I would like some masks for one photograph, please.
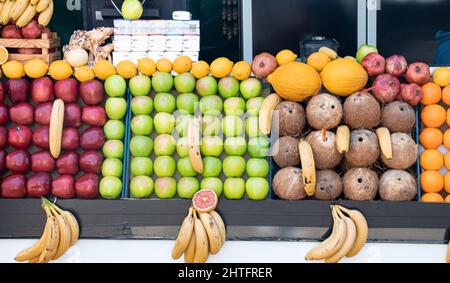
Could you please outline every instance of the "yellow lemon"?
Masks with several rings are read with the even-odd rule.
[[[212,62],[210,67],[210,71],[213,76],[217,78],[223,78],[227,76],[231,73],[233,66],[233,62],[226,58],[224,57],[220,57],[222,58],[218,58]]]
[[[157,64],[157,69],[159,72],[170,73],[172,70],[172,65],[171,61],[166,58],[163,58],[158,60],[156,66]]]
[[[73,75],[73,70],[70,64],[62,60],[59,60],[52,62],[49,68],[49,73],[52,78],[56,80],[63,80],[68,78]]]
[[[138,61],[138,69],[140,73],[144,75],[149,76],[153,75],[156,71],[156,65],[152,59],[150,58],[143,58],[139,60]]]
[[[323,53],[319,52],[315,52],[309,56],[307,60],[307,64],[313,67],[316,71],[320,72],[324,69],[327,64],[331,62],[331,61],[330,57]]]
[[[3,63],[7,62],[9,56],[9,52],[8,51],[5,47],[1,46],[0,47],[0,65],[5,64]]]
[[[88,80],[93,80],[95,77],[94,71],[88,66],[82,66],[77,68],[74,75],[77,80],[81,82],[90,81]]]
[[[130,61],[126,60],[124,60],[119,63],[116,68],[118,74],[124,78],[126,79],[130,79],[136,76],[137,74],[137,69],[134,63]]]
[[[24,76],[25,76],[24,68],[23,64],[17,61],[8,61],[8,62],[2,65],[3,72],[7,78],[14,79],[18,79],[23,77]]]
[[[99,60],[95,65],[93,70],[97,78],[102,79],[100,80],[105,80],[109,77],[116,74],[116,70],[111,62],[107,60]]]
[[[441,87],[445,87],[449,85],[450,85],[450,68],[445,67],[441,67],[441,68],[436,69],[434,73],[433,74],[433,82],[437,84]]]
[[[185,56],[178,56],[173,63],[173,69],[176,73],[181,74],[186,73],[190,71],[192,67],[192,61],[189,57]]]
[[[293,62],[297,59],[298,56],[290,50],[286,50],[288,49],[280,51],[276,56],[276,59],[278,63],[280,66],[288,63]]]
[[[251,65],[248,63],[244,61],[240,61],[233,66],[232,71],[233,76],[238,80],[242,80],[241,81],[248,79],[251,75],[252,70],[251,69]]]
[[[40,78],[46,75],[48,71],[49,66],[42,60],[40,59],[34,59],[27,61],[24,66],[24,70],[27,76],[34,79]]]
[[[197,61],[199,62],[195,62],[192,66],[192,70],[191,70],[193,75],[196,79],[200,79],[204,77],[208,76],[209,72],[209,65],[207,62],[203,61]]]

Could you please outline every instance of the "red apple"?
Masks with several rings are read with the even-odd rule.
[[[3,198],[21,198],[25,197],[27,192],[26,189],[26,179],[24,175],[20,174],[12,174],[3,179],[3,181],[1,185],[1,194]]]
[[[42,31],[41,27],[36,20],[33,20],[30,22],[21,29],[22,34],[24,39],[34,39],[41,38]]]
[[[414,84],[402,84],[401,87],[401,92],[399,96],[400,99],[406,102],[412,106],[417,106],[423,97],[423,94],[422,89],[419,85],[412,83]]]
[[[4,126],[5,125],[9,122],[9,113],[8,106],[4,104],[0,103],[0,125]]]
[[[102,83],[96,80],[92,80],[81,83],[80,88],[80,95],[82,99],[86,105],[97,105],[103,102],[105,95],[104,87]]]
[[[82,113],[82,119],[83,123],[84,123],[91,126],[102,126],[106,123],[107,119],[106,113],[104,108],[100,106],[88,106],[83,108]]]
[[[70,199],[75,197],[76,193],[74,185],[74,178],[70,175],[62,175],[53,180],[52,185],[52,195],[62,199]]]
[[[103,145],[105,141],[105,139],[102,128],[98,127],[91,127],[89,128],[88,128],[84,131],[83,132],[80,137],[80,145],[82,149],[87,150],[96,150],[100,149]]]
[[[7,169],[6,166],[6,155],[7,155],[6,151],[2,150],[0,150],[0,173],[3,174],[6,170]]]
[[[61,99],[66,103],[69,103],[76,102],[78,97],[79,88],[79,84],[77,80],[73,78],[70,78],[56,82],[55,87],[55,96]]]
[[[75,128],[66,128],[63,130],[62,137],[62,149],[67,150],[77,150],[79,147],[79,134],[77,129]]]
[[[27,181],[27,192],[28,196],[34,198],[38,198],[45,197],[49,195],[51,191],[52,178],[50,174],[48,173],[38,173],[29,177]]]
[[[361,63],[361,64],[367,72],[369,76],[376,76],[381,74],[384,73],[386,64],[384,57],[377,53],[373,52],[365,56]]]
[[[93,174],[87,174],[80,176],[76,181],[75,186],[76,192],[79,198],[84,199],[96,199],[99,195],[99,180],[97,175]]]
[[[62,174],[75,175],[77,174],[79,170],[78,165],[78,153],[73,151],[71,152],[67,152],[63,154],[57,159],[56,164],[57,169],[58,173],[62,175]]]
[[[22,33],[21,35],[21,30],[13,24],[9,24],[11,25],[8,25],[3,28],[2,35],[3,38],[14,39],[19,39],[23,38]]]
[[[53,105],[50,101],[49,103],[45,103],[37,105],[35,109],[34,116],[35,121],[40,125],[44,126],[48,126],[50,122],[52,107]]]
[[[18,48],[17,51],[17,53],[22,54],[40,54],[42,53],[42,49],[36,48]]]
[[[33,145],[42,149],[49,149],[49,128],[48,126],[44,126],[34,130],[33,135]]]
[[[9,79],[6,84],[7,88],[7,92],[9,97],[13,104],[14,103],[24,102],[28,100],[29,90],[30,86],[28,80],[24,79]]]
[[[0,149],[1,149],[5,148],[8,144],[8,132],[6,128],[2,126],[1,128],[0,126]]]
[[[275,71],[275,70],[278,66],[278,64],[274,56],[268,53],[264,52],[256,56],[255,57],[252,64],[252,70],[256,78],[260,79],[264,79],[269,75]]]
[[[34,172],[47,172],[51,173],[54,170],[55,166],[55,161],[50,152],[46,151],[40,151],[33,153],[31,157],[31,170]]]
[[[2,82],[0,82],[0,103],[4,103],[5,97],[6,87],[4,83]]]
[[[25,126],[18,126],[16,127],[10,128],[8,132],[8,143],[12,146],[18,149],[28,149],[28,148],[31,144],[33,132],[32,131],[29,127]]]
[[[415,83],[421,86],[429,82],[431,78],[430,69],[428,65],[424,63],[419,62],[415,62],[417,63],[414,63],[409,66],[405,76],[407,81],[410,83]]]
[[[386,72],[391,75],[398,77],[402,76],[406,73],[407,69],[407,62],[404,56],[398,55],[393,55],[386,60]]]
[[[34,79],[31,84],[31,93],[32,99],[36,104],[45,103],[53,100],[54,98],[54,88],[53,81],[48,77],[43,77],[38,79]]]
[[[23,150],[15,150],[7,154],[6,159],[6,165],[7,169],[15,173],[25,173],[30,169],[31,165],[30,156],[28,152]]]
[[[11,121],[19,125],[29,125],[33,124],[34,111],[32,105],[28,103],[24,102],[21,102],[11,107],[9,111]]]
[[[101,153],[97,151],[87,151],[83,153],[82,153],[79,160],[79,164],[82,171],[86,173],[100,174],[101,173],[101,169],[103,157]]]
[[[81,124],[81,107],[76,103],[70,103],[65,105],[64,125],[64,126],[69,127],[79,127]]]

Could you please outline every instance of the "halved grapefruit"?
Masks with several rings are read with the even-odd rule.
[[[7,49],[5,47],[1,46],[0,47],[0,65],[1,65],[8,61],[9,53]]]
[[[216,194],[213,190],[208,189],[204,189],[197,192],[192,199],[193,205],[197,212],[202,213],[208,213],[214,210],[217,206],[218,202],[218,198]]]

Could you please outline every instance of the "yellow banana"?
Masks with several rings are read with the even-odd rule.
[[[385,158],[389,160],[393,158],[392,145],[391,135],[389,129],[385,127],[381,127],[376,130],[376,133],[378,138],[381,151]]]
[[[184,262],[187,263],[193,263],[194,257],[195,256],[196,240],[195,231],[193,231],[191,238],[187,247],[184,253]]]
[[[14,1],[12,0],[7,0],[4,5],[0,14],[0,24],[5,25],[9,23],[10,19],[10,13],[14,5]]]
[[[16,26],[21,27],[25,26],[26,25],[33,19],[36,14],[36,11],[35,6],[34,6],[30,4],[30,5],[27,6],[25,10],[16,21]]]
[[[263,102],[260,109],[259,114],[259,126],[260,130],[263,135],[269,135],[271,130],[272,120],[272,116],[274,111],[278,105],[282,102],[282,98],[278,95],[274,93],[266,97]]]
[[[300,140],[299,145],[299,151],[301,162],[302,172],[305,190],[308,196],[313,196],[314,194],[316,183],[316,173],[315,166],[314,157],[311,145],[305,140]]]
[[[53,0],[51,0],[49,5],[44,11],[39,14],[38,20],[39,24],[43,26],[47,26],[50,22],[52,18],[54,11],[54,5]]]
[[[50,229],[46,244],[44,250],[40,256],[38,262],[41,263],[46,263],[50,261],[55,255],[58,249],[59,241],[59,231],[57,223],[56,218],[52,215],[48,206],[44,206],[46,213],[51,219]]]
[[[30,3],[30,4],[35,5],[40,1],[38,0],[31,0]]]
[[[338,262],[351,251],[355,243],[357,233],[356,226],[352,219],[346,216],[338,209],[337,210],[337,211],[340,217],[344,220],[346,227],[346,231],[347,231],[345,239],[341,249],[336,253],[330,257],[326,259],[325,260],[326,263],[336,263]]]
[[[342,154],[347,152],[349,151],[350,141],[350,130],[348,126],[343,125],[343,126],[338,127],[336,134],[336,138],[337,148],[338,152]]]
[[[338,54],[333,50],[327,47],[322,47],[317,51],[326,55],[332,60],[334,60],[338,58]]]
[[[356,210],[350,210],[345,208],[341,206],[338,206],[338,209],[346,213],[353,221],[355,223],[357,232],[356,237],[355,243],[352,249],[349,253],[347,253],[346,257],[352,257],[359,253],[360,251],[363,247],[367,240],[368,236],[368,225],[366,220],[363,214],[360,212]]]
[[[194,224],[194,220],[192,216],[193,212],[193,208],[192,207],[189,209],[189,213],[185,218],[179,232],[177,239],[176,238],[175,244],[172,250],[172,258],[176,260],[177,259],[178,259],[182,256],[189,244],[191,237],[193,233]]]
[[[207,213],[199,213],[199,217],[206,231],[208,237],[209,243],[209,250],[212,255],[216,254],[220,251],[222,244],[222,240],[221,235],[219,229],[214,220],[214,218]]]
[[[24,12],[28,5],[30,1],[28,0],[16,0],[16,1],[10,13],[10,18],[14,19],[12,20],[17,20]]]
[[[36,11],[39,13],[43,12],[50,4],[51,1],[49,0],[39,0],[39,1],[36,6]]]
[[[208,213],[210,214],[210,215],[214,220],[219,229],[221,237],[222,242],[222,246],[226,239],[226,230],[225,225],[221,216],[214,210]]]
[[[194,227],[196,243],[195,246],[195,253],[193,261],[195,263],[205,263],[209,255],[208,240],[207,234],[201,220],[199,220],[195,212],[194,215]]]
[[[189,122],[188,131],[189,153],[189,159],[193,168],[197,173],[202,174],[203,172],[203,161],[201,156],[200,147],[200,123],[198,118],[192,118]]]
[[[38,263],[39,259],[39,257],[34,257],[36,258],[33,258],[29,260],[28,259],[28,263]]]
[[[51,153],[54,158],[58,158],[61,152],[61,143],[63,127],[64,117],[64,102],[60,99],[54,100],[51,116],[49,131],[49,144]]]
[[[57,212],[53,207],[50,207],[51,211],[53,215],[56,219],[58,225],[60,238],[58,248],[56,253],[52,259],[56,260],[57,259],[59,258],[69,249],[71,241],[70,229],[69,224],[65,221],[64,217]]]
[[[68,223],[70,229],[70,233],[71,237],[70,246],[72,246],[78,241],[79,235],[79,226],[77,221],[73,214],[67,211],[62,211],[61,214],[66,222]]]
[[[38,258],[43,251],[47,242],[47,239],[49,235],[50,228],[51,222],[51,218],[47,215],[47,219],[43,234],[42,235],[40,239],[32,246],[20,252],[15,258],[16,261],[22,262],[26,261],[30,261],[34,259],[38,259]]]
[[[2,11],[5,4],[4,2],[0,2],[0,14],[1,16],[1,11]]]

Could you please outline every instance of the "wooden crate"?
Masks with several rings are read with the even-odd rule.
[[[29,60],[38,58],[43,60],[48,64],[56,60],[61,59],[61,55],[58,49],[60,46],[60,40],[55,32],[50,40],[47,35],[42,33],[42,39],[10,39],[0,38],[0,45],[9,49],[14,48],[38,48],[42,50],[41,54],[22,54],[14,53],[10,51],[9,55],[8,60],[16,60],[24,63]],[[50,49],[54,49],[54,51],[50,53]]]

